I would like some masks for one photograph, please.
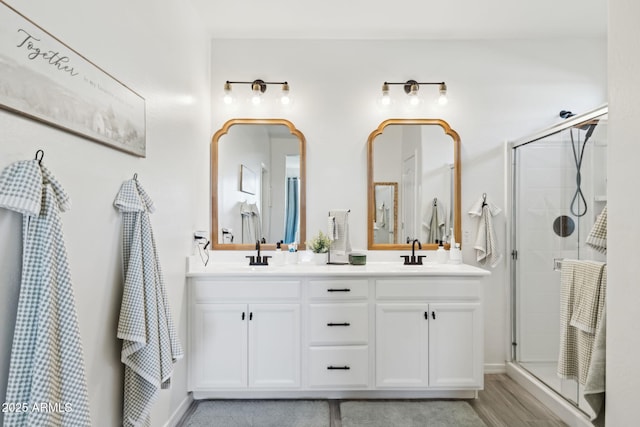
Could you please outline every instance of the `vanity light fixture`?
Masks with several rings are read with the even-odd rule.
[[[235,101],[232,90],[232,85],[244,84],[251,85],[251,103],[256,106],[261,104],[263,99],[263,95],[266,91],[268,85],[274,84],[281,85],[281,90],[282,92],[279,98],[280,105],[289,105],[291,102],[289,91],[290,90],[288,82],[285,81],[281,82],[267,82],[261,79],[257,79],[253,81],[226,81],[224,85],[224,95],[223,100],[225,104],[229,105],[234,103]]]
[[[382,86],[382,94],[379,102],[381,106],[385,107],[391,105],[391,100],[389,92],[389,85],[403,85],[404,91],[409,96],[407,100],[410,106],[414,107],[420,104],[421,101],[418,95],[420,85],[439,85],[439,94],[438,103],[444,106],[447,102],[446,92],[447,94],[447,87],[445,82],[418,82],[415,80],[409,80],[405,82],[384,82]]]

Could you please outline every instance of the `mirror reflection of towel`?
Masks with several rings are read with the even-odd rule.
[[[242,243],[254,243],[262,237],[260,213],[256,204],[255,203],[241,202],[240,211],[242,218]]]
[[[444,236],[445,224],[445,215],[442,208],[439,203],[437,204],[433,203],[431,211],[431,216],[429,222],[425,224],[427,231],[427,242],[432,243],[443,240]]]

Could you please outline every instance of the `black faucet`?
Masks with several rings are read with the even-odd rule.
[[[260,253],[261,247],[261,243],[259,239],[258,241],[257,239],[255,248],[257,251],[257,256],[247,256],[245,257],[250,259],[249,265],[264,265],[264,266],[268,265],[268,259],[272,257],[267,255],[261,256]]]
[[[416,256],[415,253],[415,246],[417,242],[419,250],[423,249],[420,242],[417,238],[412,241],[412,252],[411,256],[407,255],[402,255],[401,258],[404,258],[404,265],[423,265],[423,263],[422,259],[426,257],[425,255],[420,255]]]

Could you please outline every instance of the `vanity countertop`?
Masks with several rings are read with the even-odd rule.
[[[314,276],[318,277],[327,276],[462,276],[481,276],[490,275],[489,271],[474,266],[463,264],[440,264],[428,262],[423,265],[403,265],[401,261],[389,262],[369,262],[365,265],[339,265],[333,264],[317,265],[307,262],[289,265],[250,266],[247,262],[210,262],[205,267],[198,257],[189,257],[187,267],[187,277],[219,277],[226,276],[230,277],[247,276]]]

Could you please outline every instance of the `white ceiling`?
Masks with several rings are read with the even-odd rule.
[[[190,0],[213,38],[272,38],[315,39],[474,39],[519,38],[594,37],[606,37],[607,27],[607,0],[390,0],[271,0],[267,2],[259,0]]]

